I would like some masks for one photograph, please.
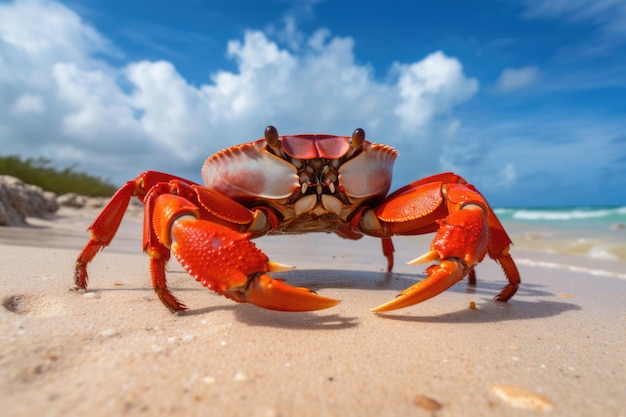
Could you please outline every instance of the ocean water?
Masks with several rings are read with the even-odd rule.
[[[498,208],[494,210],[505,226],[514,243],[515,247],[540,251],[550,253],[558,253],[585,256],[596,259],[613,260],[626,262],[626,206],[605,206],[601,207],[587,206],[577,207],[532,207]]]

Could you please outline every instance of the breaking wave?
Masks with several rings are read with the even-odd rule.
[[[626,224],[626,206],[618,206],[616,207],[581,207],[519,208],[503,208],[495,209],[496,214],[503,220],[542,221],[575,221],[596,220],[605,221],[613,223],[621,223]]]

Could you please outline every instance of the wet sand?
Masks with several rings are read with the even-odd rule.
[[[524,282],[519,292],[508,304],[491,301],[506,282],[497,264],[487,260],[477,268],[478,286],[470,289],[464,281],[438,297],[424,303],[388,314],[374,314],[368,310],[392,298],[402,289],[423,278],[422,268],[403,265],[428,249],[429,237],[396,239],[396,267],[392,275],[384,273],[385,263],[378,240],[345,241],[330,235],[315,235],[261,238],[256,242],[273,260],[298,266],[297,270],[281,274],[290,284],[311,287],[321,294],[344,300],[337,307],[314,313],[279,313],[236,303],[211,293],[186,274],[175,261],[170,262],[169,285],[177,296],[191,308],[185,315],[171,315],[151,290],[147,256],[141,254],[141,218],[138,209],[126,217],[116,241],[96,258],[90,269],[90,291],[84,294],[70,291],[74,259],[88,236],[84,231],[96,211],[63,209],[54,220],[30,219],[30,228],[0,228],[0,408],[6,416],[122,416],[160,415],[185,416],[500,416],[505,415],[626,416],[626,276],[625,263],[566,255],[552,255],[524,249],[513,249]]]

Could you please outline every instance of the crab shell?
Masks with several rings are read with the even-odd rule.
[[[382,200],[387,194],[391,185],[393,164],[398,155],[396,150],[388,146],[365,141],[359,146],[353,146],[349,137],[319,134],[304,134],[295,136],[281,136],[276,146],[271,146],[263,139],[225,149],[208,158],[203,167],[202,174],[206,186],[223,194],[249,207],[260,205],[270,205],[282,214],[284,220],[300,218],[302,221],[295,221],[281,227],[280,233],[298,233],[312,231],[331,231],[335,229],[338,221],[344,221],[359,207],[364,203],[374,204]]]

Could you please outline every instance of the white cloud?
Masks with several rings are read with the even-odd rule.
[[[590,22],[600,27],[603,32],[619,35],[626,35],[626,4],[621,0],[524,0],[527,8],[525,15],[531,18],[545,17],[546,18],[565,18],[574,22]]]
[[[446,56],[441,52],[435,52],[419,62],[407,65],[397,64],[394,69],[400,74],[397,85],[400,102],[394,113],[399,117],[405,129],[411,131],[429,124],[437,114],[444,114],[459,104],[471,98],[478,89],[478,82],[474,79],[468,79],[464,76],[461,65],[458,60]]]
[[[115,143],[115,135],[120,134],[122,130],[129,132],[132,126],[136,124],[132,116],[132,110],[125,95],[116,84],[114,79],[101,70],[85,70],[73,63],[60,62],[52,65],[51,72],[56,84],[56,94],[55,101],[64,108],[62,115],[62,130],[59,134],[85,141],[86,146],[90,142],[101,140],[106,136],[110,143]]]
[[[45,105],[42,97],[38,95],[24,93],[17,98],[11,108],[11,112],[15,114],[42,114],[45,110]]]
[[[516,182],[517,176],[517,172],[513,163],[508,163],[503,170],[501,174],[502,181],[506,184],[511,184]]]
[[[124,72],[133,89],[132,93],[127,98],[139,115],[136,120],[140,127],[142,133],[146,135],[151,143],[159,146],[154,150],[160,152],[165,150],[182,162],[192,161],[195,153],[200,151],[199,141],[206,136],[209,129],[206,120],[209,113],[204,105],[201,93],[198,89],[188,84],[180,75],[171,63],[162,61],[156,62],[143,61],[129,65]]]
[[[524,16],[531,19],[563,19],[569,22],[581,25],[591,25],[596,31],[595,37],[583,43],[581,48],[583,55],[593,55],[611,53],[616,47],[618,48],[626,42],[626,2],[622,0],[524,0],[525,8]]]
[[[371,66],[357,63],[354,56],[354,41],[348,37],[334,37],[324,28],[306,37],[292,28],[293,42],[276,43],[261,31],[247,31],[242,40],[231,40],[227,45],[227,55],[238,65],[235,71],[213,70],[210,84],[192,86],[169,61],[130,62],[121,68],[101,59],[102,54],[119,54],[106,39],[70,9],[54,1],[42,0],[19,0],[0,6],[0,89],[5,92],[0,98],[0,105],[14,110],[0,114],[0,139],[4,153],[17,153],[27,156],[45,155],[62,165],[75,165],[92,173],[121,182],[146,169],[158,169],[198,180],[201,163],[207,155],[227,146],[261,137],[266,124],[275,124],[282,133],[323,132],[349,135],[355,127],[364,127],[372,140],[391,144],[406,152],[405,167],[396,171],[411,176],[400,181],[405,182],[438,169],[438,158],[446,139],[455,135],[461,124],[454,116],[455,107],[476,95],[479,82],[466,76],[459,61],[438,51],[417,62],[394,64],[387,82],[376,81]],[[16,113],[39,117],[35,122],[18,117]]]
[[[78,15],[58,2],[45,0],[19,0],[14,2],[0,4],[0,38],[3,60],[11,65],[1,68],[0,80],[21,80],[33,83],[38,82],[34,76],[43,74],[48,66],[55,62],[76,62],[86,66],[92,60],[91,56],[96,53],[113,54],[118,53],[112,45],[92,27],[84,23]],[[36,65],[42,65],[41,72],[37,71]],[[29,71],[22,72],[27,66]]]
[[[506,93],[526,87],[538,81],[541,76],[540,70],[534,66],[528,66],[520,68],[508,68],[502,71],[497,81],[496,85],[499,92]]]

